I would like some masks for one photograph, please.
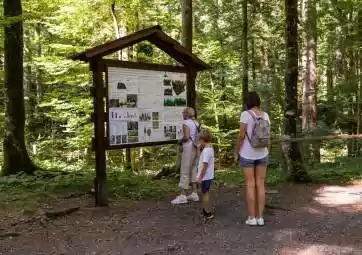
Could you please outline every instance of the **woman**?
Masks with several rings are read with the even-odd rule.
[[[184,118],[183,125],[183,137],[181,141],[182,145],[182,152],[180,172],[180,179],[179,186],[181,190],[180,195],[170,202],[173,204],[183,204],[188,202],[189,200],[194,201],[200,201],[197,192],[197,181],[196,177],[197,173],[197,148],[195,143],[199,125],[195,118],[195,110],[190,107],[186,107],[182,113]],[[186,190],[189,189],[190,181],[192,185],[192,192],[188,197],[186,194]]]
[[[240,161],[240,165],[244,171],[246,191],[246,196],[248,212],[248,219],[246,220],[246,224],[251,226],[264,225],[264,220],[263,215],[265,203],[265,182],[266,170],[268,163],[268,156],[269,154],[268,147],[256,148],[250,143],[256,118],[261,118],[268,122],[267,128],[270,130],[270,120],[268,114],[264,112],[260,109],[260,98],[256,92],[249,92],[248,94],[246,107],[247,111],[242,112],[240,119],[240,132],[236,147],[237,157]]]

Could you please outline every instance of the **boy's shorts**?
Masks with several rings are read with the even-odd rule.
[[[208,193],[210,190],[211,185],[213,180],[211,179],[209,180],[205,180],[201,182],[201,189],[202,193]]]

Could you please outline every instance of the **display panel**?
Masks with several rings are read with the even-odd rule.
[[[182,138],[182,111],[187,105],[186,94],[186,73],[163,71],[132,69],[108,66],[106,70],[108,110],[108,134],[110,147],[115,146],[143,143],[149,143],[176,140]]]

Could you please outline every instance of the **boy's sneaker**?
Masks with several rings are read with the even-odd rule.
[[[204,208],[202,212],[202,213],[205,218],[206,219],[210,219],[214,218],[214,214],[211,212],[206,212]]]
[[[197,193],[194,192],[192,193],[188,196],[187,197],[188,200],[195,201],[195,202],[199,201],[199,197]]]
[[[262,218],[257,218],[256,220],[258,225],[260,226],[264,226],[264,219]]]
[[[254,218],[250,219],[247,219],[245,223],[246,225],[253,226],[257,226],[258,223],[256,219]]]
[[[204,215],[205,219],[209,220],[213,218],[214,218],[214,214],[211,212],[206,212],[203,208],[202,213]]]
[[[172,199],[171,204],[183,204],[188,203],[187,197],[184,195],[181,195],[177,196],[173,201]]]
[[[214,214],[210,212],[211,213],[207,213],[205,216],[206,219],[213,219],[214,218]]]

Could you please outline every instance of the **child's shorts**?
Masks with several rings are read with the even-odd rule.
[[[205,180],[201,182],[201,189],[202,193],[206,193],[210,191],[210,188],[213,180],[211,179],[209,180]]]

